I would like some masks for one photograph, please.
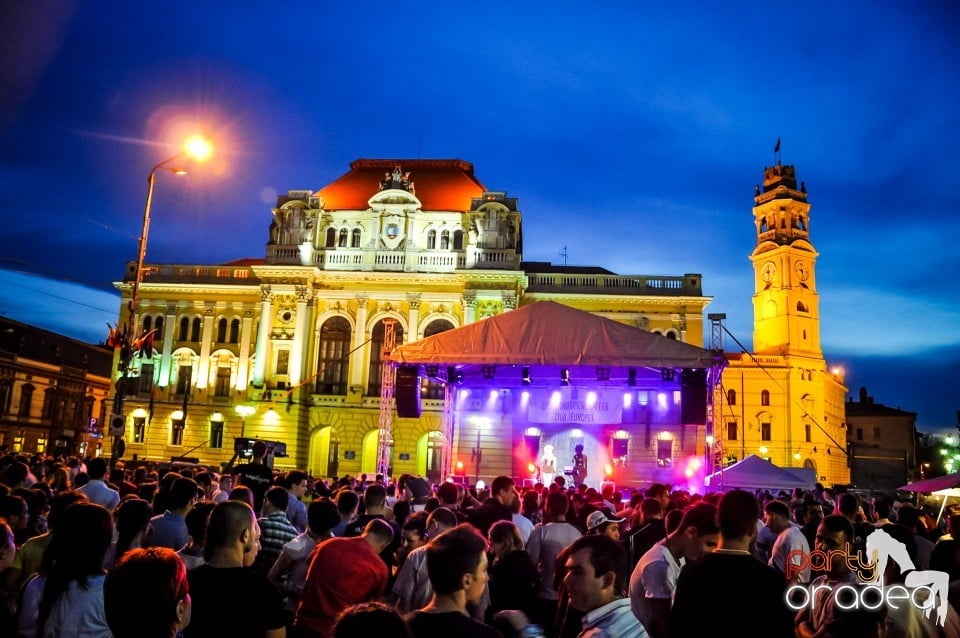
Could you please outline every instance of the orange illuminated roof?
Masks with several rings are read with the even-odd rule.
[[[351,170],[314,194],[322,199],[326,210],[366,210],[371,197],[379,191],[381,182],[387,172],[392,172],[398,164],[403,172],[410,172],[410,180],[414,183],[415,195],[421,202],[423,210],[465,211],[471,209],[471,199],[480,197],[487,188],[475,177],[472,163],[457,159],[358,159],[350,164]]]

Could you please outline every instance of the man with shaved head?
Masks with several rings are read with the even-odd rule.
[[[245,502],[230,500],[216,505],[210,515],[204,552],[205,564],[189,571],[188,576],[190,594],[193,604],[191,621],[184,634],[185,638],[220,635],[232,637],[282,638],[286,635],[283,603],[279,593],[264,575],[254,572],[251,567],[260,549],[260,530],[252,508]]]

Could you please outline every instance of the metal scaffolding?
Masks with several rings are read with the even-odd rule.
[[[383,476],[385,481],[390,474],[393,443],[392,436],[392,419],[396,369],[391,360],[392,352],[395,346],[395,329],[396,319],[383,319],[384,331],[383,350],[381,374],[381,399],[380,404],[377,473]]]

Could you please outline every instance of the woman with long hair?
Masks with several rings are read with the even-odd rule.
[[[44,556],[42,574],[29,582],[25,586],[20,622],[20,637],[25,638],[52,638],[67,634],[66,629],[74,634],[94,638],[111,638],[111,633],[106,621],[103,603],[104,557],[112,539],[113,523],[109,512],[101,506],[90,503],[76,503],[64,511]]]
[[[71,479],[71,475],[68,469],[62,466],[56,466],[49,474],[46,479],[46,483],[54,494],[62,492],[71,489],[72,484]]]
[[[488,609],[488,618],[497,612],[506,609],[519,609],[529,616],[533,610],[538,580],[537,568],[524,548],[524,543],[517,527],[512,521],[498,521],[491,526],[488,535],[490,555],[488,571],[490,577],[489,588],[491,602]]]
[[[119,504],[115,512],[115,522],[117,537],[116,543],[112,545],[105,558],[104,567],[109,570],[129,550],[141,547],[142,540],[147,531],[152,514],[152,508],[146,500],[134,497],[128,497]]]

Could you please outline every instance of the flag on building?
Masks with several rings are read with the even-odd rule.
[[[781,140],[779,135],[774,148],[774,152],[777,153],[780,151],[781,144]]]

